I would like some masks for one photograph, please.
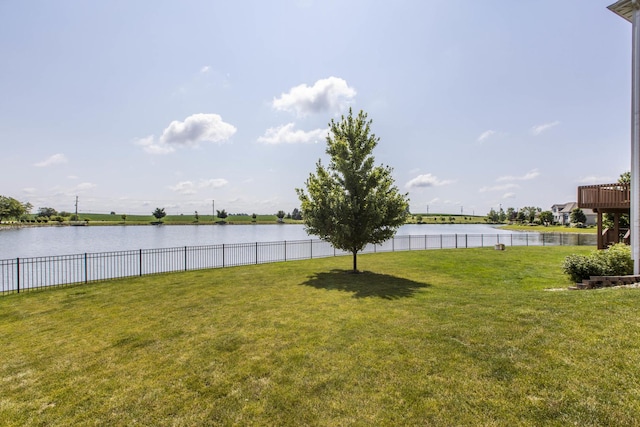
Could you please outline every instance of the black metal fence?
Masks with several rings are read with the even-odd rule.
[[[171,272],[218,268],[345,255],[349,253],[334,248],[329,243],[315,239],[304,240],[176,247],[160,249],[136,250],[0,260],[0,294],[17,293],[55,286],[72,285],[119,278]],[[439,249],[490,247],[499,244],[511,246],[596,245],[596,236],[591,234],[537,233],[516,233],[512,234],[461,234],[439,235],[413,235],[397,236],[381,244],[367,246],[362,253]]]

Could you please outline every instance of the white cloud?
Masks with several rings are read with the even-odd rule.
[[[39,167],[46,167],[54,165],[66,163],[67,159],[65,155],[63,154],[58,153],[53,155],[46,159],[40,162],[34,164],[34,166]]]
[[[200,73],[208,73],[210,70],[210,66],[206,65],[207,66],[203,66],[200,70]]]
[[[173,191],[181,194],[188,195],[197,193],[198,189],[216,188],[220,188],[228,184],[228,180],[221,178],[216,178],[218,179],[201,180],[195,184],[193,181],[182,181],[172,186],[167,187]]]
[[[273,128],[267,129],[264,136],[259,137],[257,141],[261,143],[270,144],[297,143],[303,143],[316,142],[323,139],[327,135],[328,131],[327,129],[317,129],[307,132],[300,130],[294,130],[295,126],[293,122]]]
[[[147,152],[153,154],[167,154],[175,151],[174,146],[196,146],[200,143],[205,141],[216,142],[223,142],[227,140],[237,132],[236,127],[223,121],[220,115],[199,113],[189,116],[183,121],[173,121],[164,130],[159,140],[152,135],[142,138],[137,138],[133,140],[134,144],[141,146]]]
[[[204,141],[217,142],[222,142],[229,139],[237,130],[234,126],[223,121],[220,115],[199,113],[189,116],[183,121],[173,121],[169,125],[163,132],[160,138],[160,142],[166,144],[172,144],[190,146],[195,146]]]
[[[144,151],[153,154],[167,154],[176,150],[172,147],[161,143],[156,142],[154,136],[153,135],[143,138],[137,138],[133,140],[134,144],[138,145],[143,147]]]
[[[214,179],[204,180],[200,181],[199,186],[199,188],[220,188],[228,184],[228,180],[221,178],[217,178],[219,179]]]
[[[496,131],[492,130],[487,130],[480,135],[477,140],[479,142],[483,142],[495,134],[496,134]]]
[[[27,187],[22,189],[23,193],[28,194],[34,194],[36,191],[36,189],[32,187]]]
[[[190,194],[195,194],[196,192],[194,183],[190,181],[182,181],[173,186],[169,186],[169,189],[173,191],[178,193],[187,195]]]
[[[548,130],[560,124],[560,121],[554,121],[547,123],[543,124],[534,126],[531,129],[531,133],[534,135],[538,135],[543,132]]]
[[[516,198],[516,194],[512,192],[508,192],[503,195],[503,199],[512,199]]]
[[[318,80],[311,87],[304,84],[291,88],[288,93],[282,93],[279,98],[274,98],[272,105],[275,110],[284,111],[295,113],[297,116],[302,117],[312,113],[330,112],[335,113],[342,111],[354,98],[356,94],[356,90],[348,86],[347,82],[343,79],[335,77],[329,77],[329,78]]]
[[[454,182],[450,180],[441,180],[429,173],[427,174],[420,175],[407,182],[405,186],[408,188],[416,188],[429,187],[440,186],[450,184]]]
[[[538,169],[534,169],[521,176],[505,176],[499,177],[496,181],[500,182],[505,181],[513,181],[520,180],[520,181],[533,179],[539,176],[540,174],[539,170]]]
[[[490,187],[484,187],[480,188],[479,192],[481,193],[486,192],[501,191],[505,191],[510,189],[519,188],[518,184],[514,184],[510,183],[510,184],[499,185]]]

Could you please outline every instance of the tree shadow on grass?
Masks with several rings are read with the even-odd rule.
[[[302,285],[310,286],[317,289],[336,290],[353,293],[353,298],[359,298],[376,297],[391,300],[412,297],[418,290],[430,287],[431,285],[394,276],[370,272],[366,272],[355,273],[351,270],[332,270],[329,272],[322,272],[309,277]]]

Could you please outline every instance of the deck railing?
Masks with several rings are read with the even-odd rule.
[[[82,284],[112,279],[163,273],[227,267],[346,255],[347,252],[335,249],[329,243],[315,239],[306,240],[189,246],[159,249],[123,251],[11,259],[0,260],[0,295],[22,292],[51,287]],[[511,234],[461,234],[439,235],[413,235],[397,236],[381,244],[366,246],[362,253],[459,248],[493,247],[498,244],[509,246],[582,245],[596,245],[596,236],[591,234],[555,233],[515,233]]]
[[[630,185],[617,183],[613,184],[591,185],[578,187],[578,206],[581,208],[596,209],[630,209]]]

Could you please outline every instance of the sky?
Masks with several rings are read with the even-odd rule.
[[[147,214],[162,206],[168,214],[207,214],[223,209],[230,213],[268,214],[300,207],[295,188],[302,188],[319,159],[327,166],[326,141],[329,123],[352,111],[366,111],[379,142],[373,153],[376,164],[392,166],[396,186],[408,196],[412,213],[486,214],[491,209],[536,206],[548,211],[553,204],[576,201],[579,185],[615,182],[630,166],[631,24],[605,8],[614,0],[560,0],[515,1],[499,0],[351,0],[141,1],[0,0],[0,194],[42,207],[73,212],[77,196],[79,212]]]

